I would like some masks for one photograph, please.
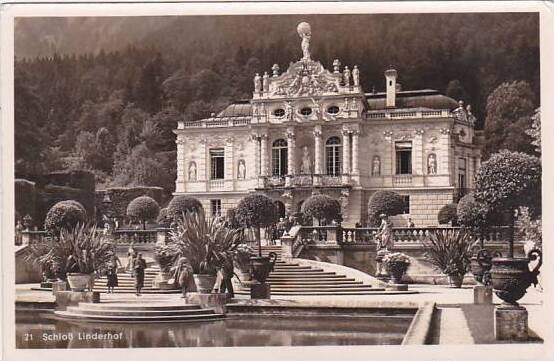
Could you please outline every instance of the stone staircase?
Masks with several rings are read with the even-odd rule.
[[[384,291],[384,288],[378,288],[351,277],[331,271],[327,271],[322,268],[306,265],[302,265],[296,262],[286,262],[281,259],[281,246],[266,246],[262,248],[262,255],[267,256],[270,252],[274,252],[278,255],[274,270],[270,274],[267,281],[271,286],[271,295],[307,296],[328,295],[364,295],[373,294],[377,291]],[[237,283],[237,290],[235,293],[239,295],[249,295],[249,288]]]
[[[153,322],[157,323],[162,322],[186,322],[209,321],[224,319],[225,315],[220,313],[216,313],[214,309],[208,308],[202,308],[198,305],[190,304],[186,304],[184,300],[160,300],[159,297],[150,299],[146,297],[136,297],[136,299],[119,299],[116,301],[111,301],[99,303],[80,303],[76,306],[69,306],[65,311],[55,311],[56,316],[65,320],[83,321],[90,322],[114,323]]]
[[[144,287],[141,292],[146,294],[153,293],[159,294],[170,293],[180,293],[180,290],[162,290],[153,286],[153,282],[159,271],[159,265],[152,263],[148,265],[145,271]],[[133,274],[123,271],[118,271],[118,282],[119,286],[115,288],[114,293],[135,293]],[[107,279],[105,275],[95,280],[94,290],[103,293],[107,292]]]

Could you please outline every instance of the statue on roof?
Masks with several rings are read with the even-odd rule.
[[[298,34],[302,40],[301,44],[301,48],[303,53],[303,60],[310,60],[310,53],[309,49],[311,36],[311,27],[309,23],[305,22],[302,22],[298,24],[297,29]]]

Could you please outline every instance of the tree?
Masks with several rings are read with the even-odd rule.
[[[376,191],[370,198],[368,202],[368,224],[371,226],[378,226],[380,222],[380,214],[384,214],[388,216],[391,216],[399,214],[403,212],[405,205],[403,197],[396,192],[388,191]]]
[[[448,84],[445,91],[446,95],[456,100],[462,100],[467,103],[469,103],[469,98],[468,94],[465,90],[460,81],[456,79],[457,80],[451,80]]]
[[[73,200],[68,200],[66,201],[60,201],[52,206],[47,213],[44,224],[44,227],[46,231],[54,235],[58,235],[62,229],[74,229],[79,223],[83,224],[86,220],[86,212],[84,206],[78,202]]]
[[[189,212],[195,212],[199,211],[203,209],[202,205],[198,199],[188,196],[180,195],[174,197],[169,203],[167,207],[167,215],[171,220],[175,220],[185,214]]]
[[[457,219],[459,224],[464,227],[477,232],[485,228],[488,222],[488,217],[489,211],[487,205],[476,201],[472,191],[460,199],[457,206]]]
[[[532,117],[532,123],[530,128],[526,130],[526,134],[527,134],[533,139],[531,144],[535,146],[535,150],[539,155],[541,152],[541,121],[540,114],[541,116],[540,108],[537,108],[534,115]]]
[[[160,212],[160,208],[158,203],[152,198],[148,196],[141,196],[134,199],[128,204],[126,213],[127,215],[136,219],[140,220],[143,226],[143,229],[146,229],[146,221],[157,219],[156,218]]]
[[[312,217],[318,219],[319,226],[321,224],[321,220],[331,220],[342,221],[341,207],[339,202],[328,195],[318,194],[310,197],[304,201],[301,208],[302,212],[305,216]]]
[[[259,250],[259,255],[261,258],[261,244],[260,227],[265,227],[274,224],[278,219],[278,210],[272,199],[260,193],[246,196],[238,203],[237,207],[236,216],[239,223],[243,226],[249,228],[254,228]]]
[[[510,83],[506,82],[501,84],[488,96],[486,109],[487,113],[485,124],[485,138],[487,141],[484,150],[486,156],[503,149],[534,154],[531,137],[521,130],[531,128],[532,120],[532,116],[535,110],[535,96],[529,84],[524,81],[515,81]]]
[[[447,224],[451,222],[452,225],[456,225],[457,221],[457,204],[453,203],[451,203],[444,205],[439,211],[438,216],[437,214],[438,223],[441,224]]]
[[[540,159],[523,153],[504,150],[494,154],[485,162],[481,166],[476,176],[475,183],[475,200],[487,205],[491,211],[505,213],[510,221],[511,234],[509,255],[513,258],[513,230],[515,218],[515,210],[520,207],[528,207],[532,216],[539,214],[541,209],[541,176],[542,172]]]

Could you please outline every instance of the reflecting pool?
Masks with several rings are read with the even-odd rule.
[[[393,315],[319,316],[270,316],[230,315],[222,321],[140,324],[85,323],[59,320],[48,314],[31,312],[16,312],[16,342],[18,348],[102,348],[177,347],[268,346],[362,345],[391,345],[400,344],[414,316],[409,314]]]

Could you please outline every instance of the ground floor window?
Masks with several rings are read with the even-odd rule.
[[[211,202],[211,213],[212,217],[217,217],[221,216],[221,200],[219,199],[212,199]]]

